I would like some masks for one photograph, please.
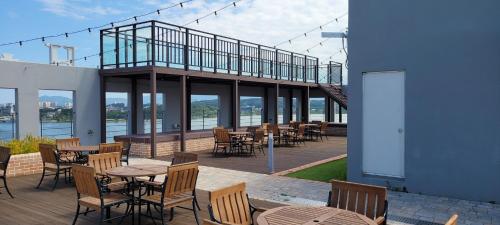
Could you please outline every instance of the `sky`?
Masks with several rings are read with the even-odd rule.
[[[0,0],[0,26],[2,30],[0,37],[0,44],[10,42],[68,32],[105,24],[153,11],[177,3],[183,0],[39,0],[24,0],[20,1]],[[243,0],[237,3],[237,7],[230,7],[214,16],[210,16],[188,26],[192,28],[270,46],[283,42],[345,14],[348,10],[348,0]],[[176,7],[148,17],[139,19],[140,21],[153,19],[175,24],[182,25],[201,17],[232,2],[227,0],[193,0],[182,7]],[[308,54],[305,50],[325,40],[321,38],[321,31],[319,30],[288,43],[278,46],[280,48],[319,57],[321,62],[332,60],[345,63],[345,55],[339,53],[342,45],[340,39],[332,39],[324,42],[323,46],[315,47]],[[58,44],[76,47],[76,58],[99,53],[99,32],[97,31],[88,32],[46,40],[46,44]],[[0,46],[0,53],[11,53],[16,60],[41,63],[48,63],[48,49],[41,40],[22,44],[24,45]],[[348,22],[348,16],[344,16],[340,20],[322,28],[325,31],[342,32],[347,30]],[[94,57],[87,60],[77,62],[77,66],[90,67],[97,67],[99,62],[98,57]]]

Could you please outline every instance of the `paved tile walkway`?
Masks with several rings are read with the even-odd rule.
[[[249,195],[253,198],[276,202],[280,203],[302,205],[325,205],[328,197],[328,192],[331,188],[329,184],[325,183],[271,175],[223,169],[212,167],[200,166],[200,174],[197,186],[200,190],[210,191],[236,183],[242,182],[246,182]],[[443,224],[453,213],[458,213],[460,217],[460,224],[483,225],[496,224],[500,224],[500,205],[447,198],[396,192],[389,192],[389,224],[397,225],[416,224]],[[169,164],[169,162],[146,159],[131,159],[131,164]]]

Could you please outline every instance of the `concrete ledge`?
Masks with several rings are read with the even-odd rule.
[[[326,163],[333,161],[339,160],[347,157],[347,154],[343,154],[338,156],[322,160],[311,163],[298,167],[283,171],[272,174],[272,175],[277,176],[284,176],[288,174],[292,173],[309,168]]]

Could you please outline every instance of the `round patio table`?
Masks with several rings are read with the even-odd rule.
[[[68,152],[98,152],[99,150],[99,146],[97,145],[92,145],[90,146],[69,146],[63,147],[62,149],[58,149],[61,151]]]
[[[162,165],[139,164],[138,165],[134,165],[111,168],[105,172],[110,176],[113,176],[126,178],[129,177],[133,178],[140,177],[153,177],[153,176],[166,174],[168,171],[168,166]]]
[[[231,131],[233,132],[227,132],[230,134],[228,135],[241,137],[243,136],[247,136],[251,134],[250,132],[244,131]]]
[[[330,207],[301,207],[285,206],[268,210],[259,215],[256,222],[260,225],[284,225],[288,224],[301,225],[343,225],[347,224],[352,225],[377,225],[377,223],[363,215],[349,211]]]

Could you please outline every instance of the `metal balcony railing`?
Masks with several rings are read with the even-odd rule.
[[[162,66],[172,68],[230,74],[240,76],[250,76],[292,81],[317,83],[330,81],[329,76],[320,75],[320,70],[330,71],[331,64],[320,66],[318,58],[227,37],[158,21],[148,21],[101,30],[100,39],[101,69],[111,69],[144,66]]]

